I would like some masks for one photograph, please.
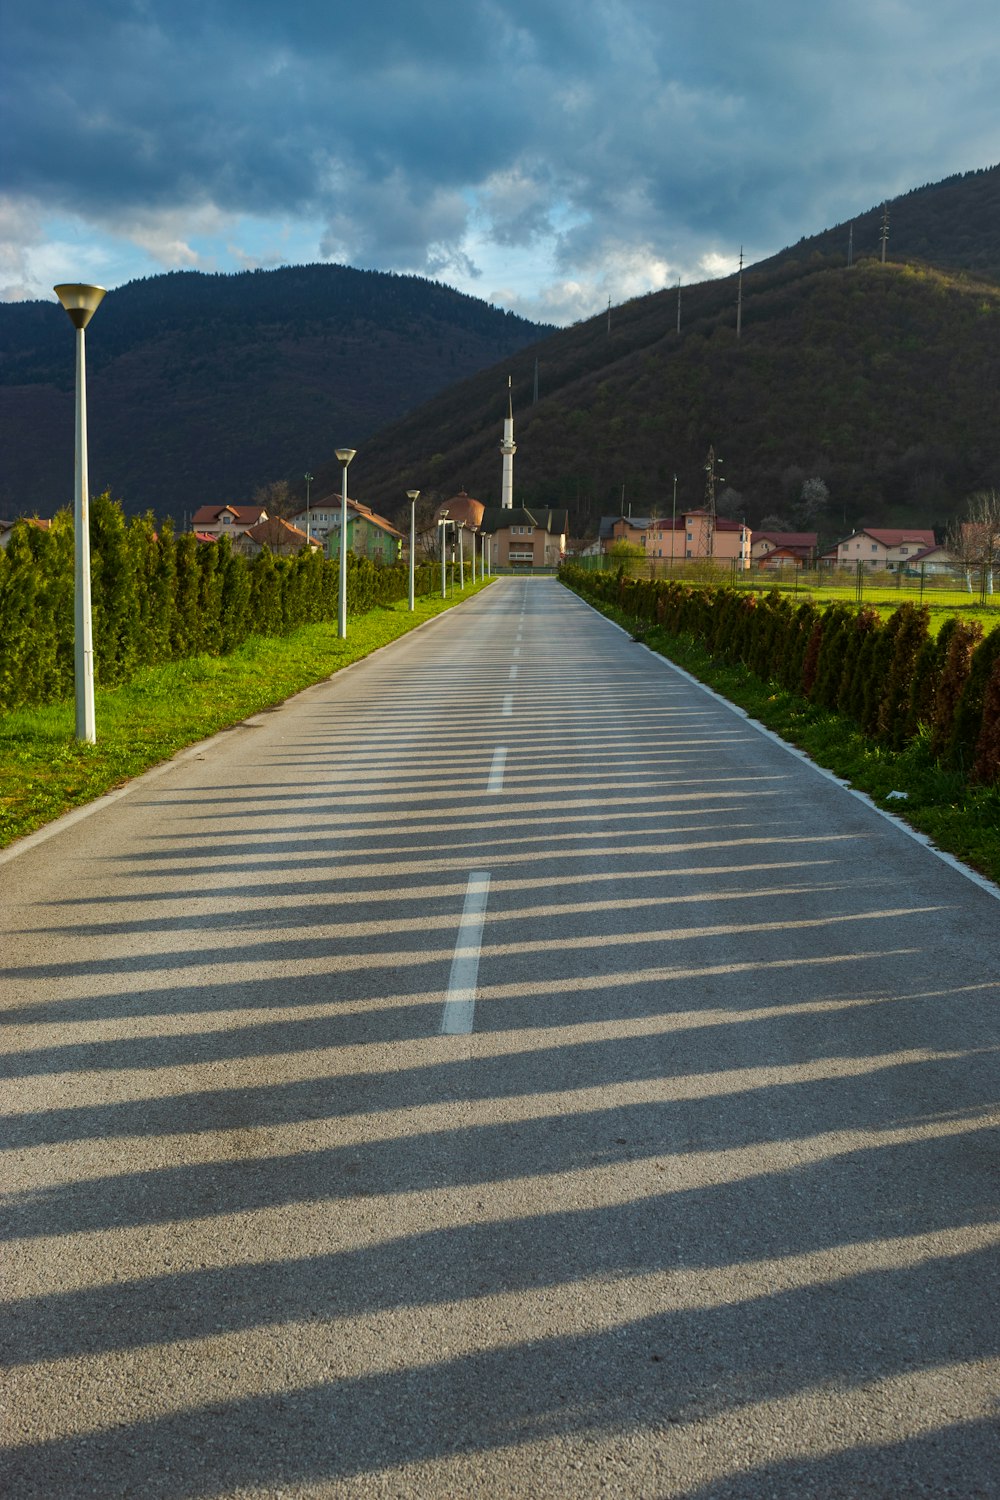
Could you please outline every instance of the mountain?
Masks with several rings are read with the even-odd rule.
[[[249,499],[256,488],[275,479],[299,478],[341,444],[357,446],[378,429],[462,377],[505,358],[549,330],[426,279],[314,265],[228,275],[180,272],[139,280],[107,294],[87,334],[90,479],[94,491],[109,487],[131,513],[151,508],[180,519],[204,502]],[[0,514],[49,513],[72,496],[74,359],[72,328],[57,302],[0,303]]]
[[[640,297],[565,330],[543,329],[431,282],[324,265],[222,277],[183,272],[136,282],[108,295],[89,331],[91,488],[109,487],[131,512],[151,506],[182,521],[201,501],[245,500],[268,481],[314,473],[313,498],[340,487],[333,449],[344,442],[359,450],[351,469],[351,491],[392,518],[412,487],[431,500],[466,489],[488,504],[500,500],[499,444],[511,373],[516,421],[515,485],[517,502],[566,506],[575,534],[593,533],[599,515],[627,506],[637,513],[670,514],[675,473],[680,506],[701,501],[709,445],[724,459],[721,506],[759,526],[764,519],[833,536],[856,524],[947,526],[973,489],[1000,485],[1000,427],[995,412],[1000,365],[1000,165],[917,189],[889,202],[887,264],[880,264],[881,204],[853,220],[854,265],[848,266],[849,223],[827,229],[744,271],[741,336],[736,333],[737,277],[682,288],[679,334],[676,289]],[[50,511],[72,493],[72,359],[69,321],[55,303],[0,306],[0,512]],[[803,524],[802,485],[820,477],[830,493],[827,510]]]
[[[880,263],[881,206],[854,221],[854,265],[847,266],[848,224],[825,231],[743,272],[742,329],[737,338],[737,277],[682,288],[680,334],[676,289],[635,299],[605,314],[560,332],[451,388],[380,434],[351,470],[354,485],[391,514],[404,490],[415,485],[433,497],[465,488],[487,504],[498,501],[501,470],[498,451],[509,369],[514,380],[516,502],[566,505],[576,534],[593,533],[599,515],[630,506],[636,514],[670,514],[676,472],[679,505],[701,503],[709,445],[723,458],[731,511],[758,526],[765,516],[801,523],[801,489],[806,478],[821,477],[831,496],[820,526],[830,538],[854,524],[922,524],[943,531],[973,489],[1000,485],[1000,427],[995,416],[1000,370],[1000,166],[911,192],[890,204],[887,262]],[[533,401],[537,359],[539,400]]]

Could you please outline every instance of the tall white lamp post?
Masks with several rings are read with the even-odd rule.
[[[438,524],[440,535],[441,575],[441,599],[447,599],[447,577],[446,573],[447,563],[446,556],[448,517],[448,512],[445,510],[440,513]]]
[[[96,744],[90,568],[89,501],[85,350],[85,329],[106,293],[103,287],[84,284],[59,284],[53,289],[77,331],[76,350],[76,384],[74,522],[75,550],[74,625],[74,655],[76,739]]]
[[[410,534],[409,563],[409,609],[412,613],[415,608],[415,505],[420,493],[419,490],[414,489],[406,492],[411,505]]]
[[[339,567],[338,634],[341,639],[346,638],[347,630],[347,469],[356,454],[356,450],[345,448],[336,449],[336,456],[342,467],[342,492],[340,526]]]
[[[310,506],[311,486],[313,479],[311,472],[307,472],[304,476],[306,484],[306,528],[307,542],[311,542],[311,511]]]
[[[458,538],[459,576],[459,585],[460,591],[464,591],[465,583],[463,535],[465,527],[464,522],[459,521],[457,524]]]

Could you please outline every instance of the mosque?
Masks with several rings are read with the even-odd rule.
[[[438,505],[434,514],[435,525],[442,518],[460,522],[480,534],[491,536],[493,565],[502,569],[550,568],[556,566],[565,552],[568,529],[568,511],[544,506],[515,507],[513,497],[513,464],[516,451],[511,384],[509,379],[507,412],[504,421],[500,450],[502,461],[501,501],[499,506],[488,507],[463,491]]]

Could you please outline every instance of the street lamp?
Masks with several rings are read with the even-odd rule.
[[[340,527],[339,570],[338,635],[341,639],[346,638],[347,628],[347,470],[350,463],[356,455],[356,450],[345,448],[336,449],[336,456],[342,467],[342,493]]]
[[[85,329],[106,293],[103,287],[84,284],[59,284],[53,289],[77,331],[76,350],[76,386],[74,512],[75,563],[74,608],[74,656],[76,739],[96,744],[93,665],[92,617],[90,575],[89,499],[85,351]]]
[[[460,592],[464,590],[464,561],[463,534],[465,527],[465,523],[461,521],[457,522],[458,542],[459,566],[459,580]]]
[[[447,510],[442,510],[437,523],[440,531],[441,581],[441,599],[447,599],[446,562],[447,528],[449,524]]]
[[[311,473],[307,472],[304,476],[307,488],[306,521],[306,528],[307,542],[311,542],[311,523],[310,500],[311,484],[313,481],[313,477]]]
[[[409,572],[409,609],[412,613],[415,608],[415,504],[420,492],[417,488],[406,492],[411,505],[410,533]]]

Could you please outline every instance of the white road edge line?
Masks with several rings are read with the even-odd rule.
[[[497,747],[494,752],[487,787],[487,793],[500,793],[503,789],[503,784],[505,764],[507,753],[507,747]]]
[[[518,679],[518,665],[515,664],[510,667],[509,674],[509,680],[513,681]]]
[[[458,932],[440,1030],[442,1035],[470,1034],[473,1030],[475,1003],[483,930],[490,880],[489,872],[476,871],[469,874],[463,912]]]
[[[509,693],[504,695],[501,713],[504,716],[512,716],[513,708],[513,694]]]

